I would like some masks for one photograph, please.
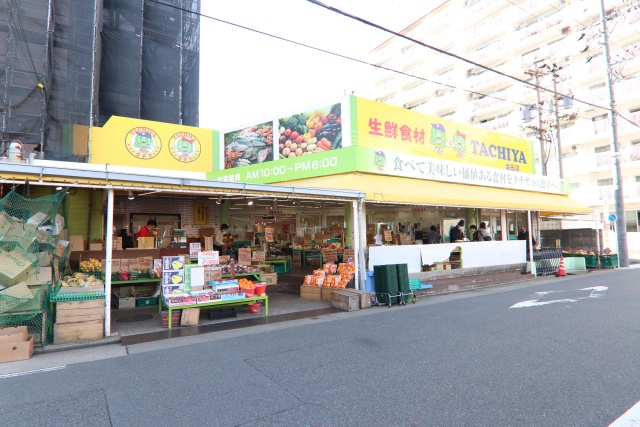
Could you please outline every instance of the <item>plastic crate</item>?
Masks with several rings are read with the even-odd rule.
[[[137,297],[136,300],[136,306],[139,307],[157,306],[158,304],[158,298],[157,296],[155,297]]]
[[[618,267],[618,258],[617,254],[612,254],[610,255],[601,255],[600,258],[600,263],[602,268],[611,268]]]
[[[588,268],[597,268],[598,264],[598,256],[596,255],[587,255],[583,257],[585,258],[585,266]]]
[[[58,285],[51,293],[49,299],[50,302],[61,302],[78,301],[89,300],[102,299],[105,297],[104,290],[99,291],[93,290],[79,290],[75,292],[61,292],[61,285]]]
[[[421,283],[419,279],[417,279],[409,278],[409,286],[411,291],[415,291],[421,289]]]

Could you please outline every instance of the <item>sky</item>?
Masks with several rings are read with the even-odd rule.
[[[211,19],[211,17],[346,56],[373,63],[368,54],[392,35],[303,0],[250,0],[216,1],[207,0],[202,2],[201,32],[200,127],[222,130],[231,130],[317,106],[326,105],[340,101],[348,93],[370,98],[373,67],[260,34]],[[399,31],[423,16],[434,4],[421,0],[389,0],[385,1],[359,0],[326,0],[325,3],[388,28]]]

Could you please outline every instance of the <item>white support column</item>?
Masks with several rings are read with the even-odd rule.
[[[111,321],[111,292],[112,262],[113,240],[113,216],[114,194],[113,188],[107,188],[107,207],[106,211],[107,215],[105,245],[106,261],[104,277],[104,283],[105,295],[104,299],[105,305],[105,317],[104,326],[105,338],[111,335],[110,325]]]
[[[358,289],[365,290],[366,272],[367,266],[365,260],[365,251],[367,250],[366,233],[366,212],[364,203],[364,199],[360,199],[356,202],[357,207],[358,235],[358,247],[356,250],[356,256],[358,259],[358,266],[361,266],[356,271],[359,277],[359,285]]]
[[[531,266],[531,270],[534,276],[537,276],[537,269],[534,267],[533,254],[534,249],[532,243],[533,235],[532,218],[531,211],[529,210],[527,211],[528,233],[528,240],[527,244],[529,249],[528,253],[529,257],[529,261]]]
[[[363,283],[361,277],[359,273],[360,267],[360,259],[359,254],[361,246],[360,243],[360,221],[358,205],[358,201],[352,201],[351,205],[352,227],[353,236],[352,241],[354,252],[355,258],[354,256],[355,278],[355,289],[364,289]]]

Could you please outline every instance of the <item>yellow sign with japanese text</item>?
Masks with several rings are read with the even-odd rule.
[[[462,124],[437,117],[361,98],[352,97],[352,110],[356,111],[355,124],[352,129],[352,145],[371,147],[377,150],[393,150],[421,156],[485,166],[523,173],[535,173],[533,142],[527,140],[490,131],[485,129]]]
[[[172,170],[185,170],[193,172],[209,172],[214,169],[213,140],[218,137],[218,132],[213,130],[153,121],[112,116],[102,128],[94,127],[91,134],[90,155],[90,163]]]

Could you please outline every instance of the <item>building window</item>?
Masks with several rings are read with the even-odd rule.
[[[580,187],[580,183],[570,183],[570,190],[575,190],[579,188]]]
[[[613,178],[607,178],[605,179],[598,179],[597,182],[597,186],[601,187],[605,186],[609,186],[613,185]]]
[[[608,152],[611,150],[611,146],[610,145],[607,145],[603,146],[595,147],[594,151],[596,152],[594,153],[601,153]]]

